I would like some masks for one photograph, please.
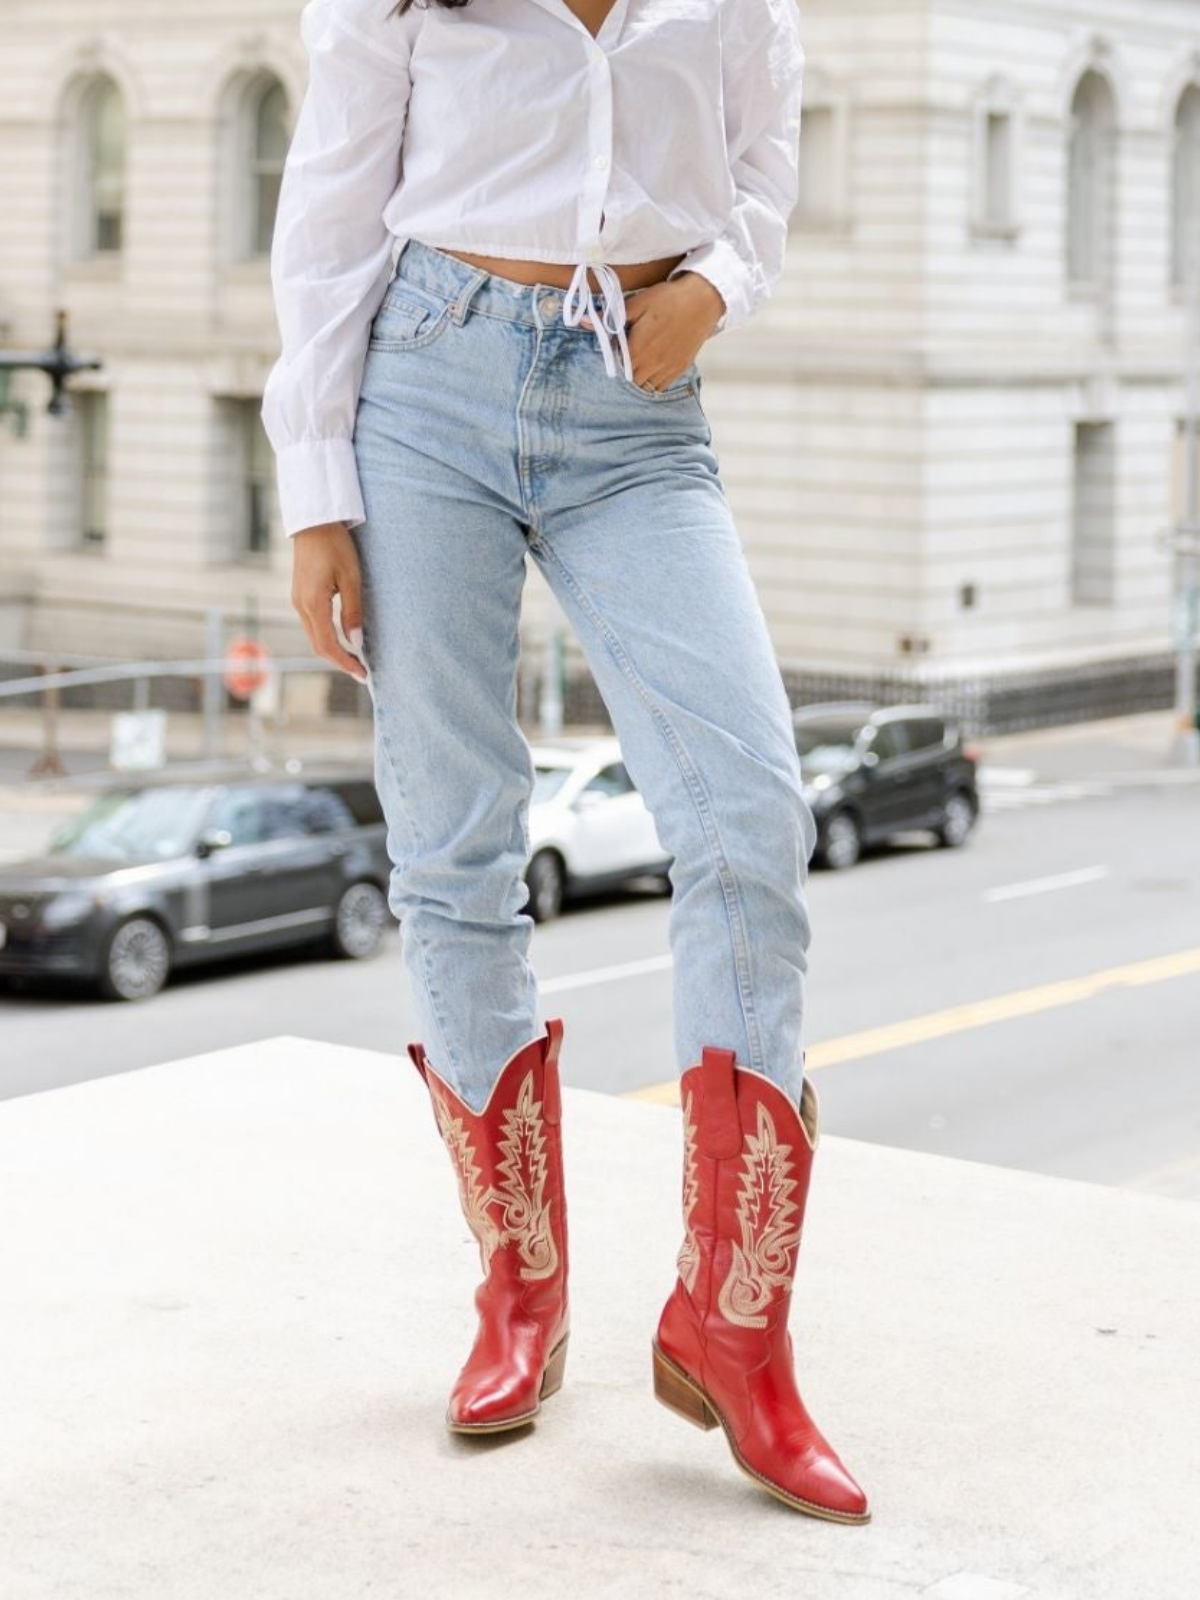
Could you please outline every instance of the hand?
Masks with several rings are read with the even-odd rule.
[[[364,684],[368,681],[362,662],[340,645],[334,628],[333,597],[340,596],[342,630],[350,640],[361,639],[362,612],[361,599],[361,569],[356,545],[343,521],[306,528],[293,536],[293,576],[291,601],[301,619],[314,651]]]
[[[635,381],[641,386],[663,391],[691,366],[704,342],[711,336],[727,307],[719,291],[702,275],[689,271],[632,294],[627,302],[627,326]]]

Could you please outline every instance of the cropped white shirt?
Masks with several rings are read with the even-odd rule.
[[[770,295],[782,270],[788,218],[796,202],[803,57],[796,0],[617,0],[595,39],[563,0],[472,0],[460,8],[415,5],[398,17],[390,0],[307,0],[299,23],[309,59],[309,79],[284,169],[270,266],[283,350],[267,381],[261,415],[276,457],[283,524],[288,535],[323,522],[365,520],[352,440],[370,326],[384,299],[402,242],[411,237],[443,249],[576,265],[563,315],[578,321],[589,312],[609,373],[631,376],[621,284],[610,267],[683,254],[671,277],[690,269],[710,279],[726,303],[717,331],[738,326]],[[595,308],[586,280],[589,267],[601,286],[604,305]]]

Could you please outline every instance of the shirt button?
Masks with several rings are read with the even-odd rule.
[[[608,158],[602,155],[599,155],[594,158],[594,167],[598,170],[603,170],[607,168],[608,164]]]

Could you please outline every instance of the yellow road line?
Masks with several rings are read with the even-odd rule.
[[[806,1069],[810,1071],[869,1057],[969,1030],[1077,1003],[1114,989],[1142,986],[1200,973],[1200,946],[1172,954],[1155,957],[938,1011],[814,1044],[806,1049]],[[660,1104],[678,1104],[678,1086],[675,1080],[631,1092],[625,1097]]]

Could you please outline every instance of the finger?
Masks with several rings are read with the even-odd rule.
[[[312,641],[318,654],[354,677],[363,684],[367,681],[363,664],[341,646],[335,634],[331,604],[319,605],[308,613],[307,621]]]
[[[361,592],[361,571],[355,564],[349,569],[338,574],[335,581],[340,599],[340,618],[341,630],[355,655],[363,657],[362,611]]]
[[[341,618],[344,631],[348,634],[352,628],[359,629],[362,624],[362,584],[360,570],[354,569],[339,572],[336,576],[336,586],[341,599]]]

